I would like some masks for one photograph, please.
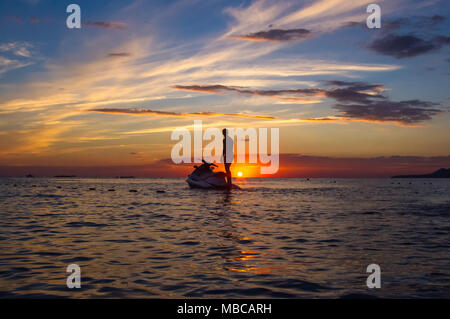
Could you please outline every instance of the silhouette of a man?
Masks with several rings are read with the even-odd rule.
[[[234,144],[233,139],[229,136],[227,134],[227,130],[225,127],[222,131],[222,132],[224,136],[223,143],[223,160],[225,168],[228,188],[231,189],[232,187],[232,177],[230,169],[231,163],[233,162],[234,156]]]

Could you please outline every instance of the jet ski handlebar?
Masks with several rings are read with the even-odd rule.
[[[209,163],[204,160],[201,161],[206,165],[210,166],[219,167],[217,165],[213,163]]]

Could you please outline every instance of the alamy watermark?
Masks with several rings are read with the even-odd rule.
[[[256,163],[267,164],[260,166],[260,174],[275,174],[279,168],[279,128],[270,128],[270,144],[268,138],[268,128],[233,128],[227,128],[227,135],[233,140],[234,148],[226,148],[226,154],[227,162],[233,163]],[[194,121],[193,138],[193,145],[191,133],[187,128],[179,128],[172,131],[171,140],[179,140],[172,148],[171,155],[172,161],[177,164],[184,163],[201,163],[203,159],[208,162],[214,162],[221,163],[223,151],[223,134],[221,128],[208,128],[203,132],[201,119]],[[206,145],[203,149],[203,141],[212,141]],[[267,152],[270,145],[270,154]],[[248,142],[248,154],[246,152]],[[193,146],[193,158],[191,151]],[[248,156],[248,162],[246,160]]]
[[[67,277],[66,284],[69,289],[77,288],[81,288],[81,269],[79,265],[77,264],[71,264],[67,266],[66,272],[71,274]]]
[[[71,4],[66,7],[66,12],[71,14],[66,18],[66,24],[67,28],[72,29],[81,29],[81,7],[77,4]],[[366,9],[366,13],[372,13],[367,17],[366,22],[367,27],[371,29],[376,28],[381,28],[381,7],[377,4],[369,4]]]
[[[379,5],[377,4],[369,4],[366,9],[366,13],[372,13],[367,17],[366,22],[367,27],[371,29],[376,28],[381,28],[381,9]]]
[[[372,273],[367,277],[366,284],[369,289],[376,288],[381,288],[381,269],[379,265],[377,264],[371,264],[367,266],[366,271],[368,273]]]
[[[72,13],[67,17],[66,21],[66,27],[70,29],[77,28],[77,29],[81,28],[81,9],[79,5],[77,4],[71,4],[67,6],[66,11],[68,13]]]

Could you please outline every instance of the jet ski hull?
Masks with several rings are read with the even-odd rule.
[[[202,181],[196,181],[189,178],[186,180],[188,184],[191,188],[212,189],[226,189],[229,187],[226,185],[219,185],[221,186],[215,185],[216,186],[206,183],[208,182]],[[232,189],[241,189],[238,185],[234,184],[232,184]]]
[[[186,180],[190,187],[193,188],[214,189],[215,187],[202,180],[194,180],[189,178]]]

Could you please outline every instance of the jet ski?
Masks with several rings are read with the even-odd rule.
[[[219,167],[213,163],[209,163],[203,160],[202,159],[203,164],[199,166],[194,166],[194,170],[187,178],[187,182],[191,188],[216,189],[227,189],[226,174],[225,172],[214,172],[214,167]],[[232,184],[232,189],[240,189],[239,185]]]

